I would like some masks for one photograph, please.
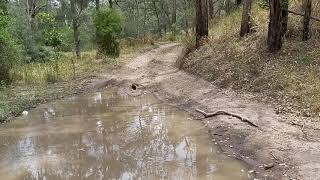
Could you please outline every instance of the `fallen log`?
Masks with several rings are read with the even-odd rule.
[[[243,122],[247,123],[252,126],[257,128],[260,127],[249,120],[238,115],[230,113],[223,111],[218,111],[214,113],[207,113],[199,109],[196,109],[197,112],[203,115],[204,115],[205,118],[216,117],[214,116],[224,115],[233,117],[238,119],[242,121]]]

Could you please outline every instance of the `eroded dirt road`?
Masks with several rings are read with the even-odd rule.
[[[194,109],[200,109],[210,112],[221,110],[236,114],[248,119],[260,127],[259,128],[253,127],[239,119],[227,116],[217,116],[212,118],[202,119],[203,123],[207,126],[212,138],[213,143],[221,145],[222,150],[229,155],[249,163],[259,179],[294,179],[313,180],[320,179],[320,131],[312,129],[307,126],[303,127],[286,123],[293,121],[292,117],[284,117],[276,114],[272,105],[265,104],[257,102],[255,97],[250,95],[236,93],[230,90],[223,90],[219,89],[208,82],[202,79],[178,70],[175,66],[175,62],[184,55],[184,48],[178,44],[163,45],[159,48],[146,53],[134,59],[123,67],[103,77],[108,80],[101,84],[110,85],[117,85],[121,87],[123,92],[132,95],[138,95],[146,91],[151,91],[164,101],[187,111],[196,118],[202,118],[201,114],[196,113]],[[135,91],[130,88],[133,83],[139,84],[138,89]]]

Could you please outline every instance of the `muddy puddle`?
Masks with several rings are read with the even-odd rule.
[[[218,148],[214,146],[201,122],[194,121],[185,113],[175,108],[161,103],[154,97],[150,95],[144,95],[140,97],[119,96],[115,91],[106,91],[70,98],[41,106],[33,110],[26,116],[20,117],[8,124],[0,127],[0,180],[22,180],[36,179],[43,180],[90,179],[94,180],[105,179],[206,179],[229,180],[248,179],[247,170],[241,163],[220,153]]]

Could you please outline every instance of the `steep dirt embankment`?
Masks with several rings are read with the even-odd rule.
[[[254,96],[236,93],[230,90],[222,90],[213,85],[209,82],[202,79],[178,70],[175,66],[175,62],[184,55],[184,48],[178,44],[168,44],[146,53],[134,59],[123,67],[105,76],[106,81],[101,83],[101,86],[110,84],[122,87],[123,93],[128,93],[132,95],[137,95],[144,92],[153,92],[161,99],[166,102],[189,112],[197,119],[201,118],[203,122],[208,128],[210,134],[212,135],[213,143],[219,144],[224,151],[229,155],[247,162],[254,170],[258,177],[266,177],[266,179],[302,179],[307,180],[320,179],[320,174],[318,173],[320,169],[320,131],[312,128],[307,125],[290,124],[286,122],[296,122],[294,118],[288,121],[288,117],[283,117],[276,114],[272,105],[260,103],[255,100]],[[240,119],[224,115],[203,119],[203,116],[194,110],[201,109],[208,112],[213,112],[221,110],[238,115],[249,120],[260,127],[255,127],[246,122],[240,121]],[[138,90],[131,90],[132,83],[136,83]]]

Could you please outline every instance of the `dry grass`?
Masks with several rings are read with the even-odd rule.
[[[60,53],[58,58],[46,63],[40,63],[26,64],[22,66],[17,67],[11,71],[11,75],[15,84],[17,85],[21,84],[26,85],[43,85],[50,84],[63,81],[68,81],[85,74],[89,74],[93,72],[98,72],[106,68],[111,65],[115,65],[121,63],[121,60],[125,59],[126,55],[134,53],[134,52],[149,46],[148,44],[140,43],[133,45],[129,45],[125,43],[122,43],[121,48],[122,52],[120,57],[115,59],[106,57],[101,59],[96,59],[96,51],[82,52],[82,57],[78,60],[75,58],[73,53]],[[73,62],[75,63],[73,66]]]
[[[123,47],[121,56],[116,59],[105,58],[96,60],[96,52],[94,51],[82,53],[82,56],[81,60],[76,61],[76,75],[74,78],[73,70],[73,66],[71,61],[73,57],[72,53],[67,53],[62,56],[58,60],[46,63],[28,64],[14,69],[12,73],[14,82],[13,85],[6,87],[0,85],[0,123],[14,116],[20,115],[22,111],[27,110],[32,107],[36,106],[40,103],[44,103],[47,101],[53,100],[85,91],[86,85],[89,82],[94,78],[99,76],[102,73],[112,69],[114,66],[118,66],[140,53],[151,49],[158,46],[151,46],[147,44],[141,44],[137,46]]]
[[[269,54],[266,49],[266,40],[268,20],[268,11],[259,7],[258,5],[254,5],[253,12],[253,17],[256,28],[256,32],[245,38],[240,39],[238,34],[239,32],[241,16],[241,10],[236,11],[229,15],[215,20],[211,23],[210,30],[210,34],[207,44],[201,48],[193,52],[184,60],[179,64],[182,68],[213,82],[218,86],[225,88],[230,88],[257,93],[265,97],[271,97],[280,104],[283,110],[298,113],[302,113],[307,116],[311,115],[318,115],[320,111],[320,45],[318,27],[314,23],[312,28],[313,36],[308,42],[301,42],[301,18],[290,15],[289,28],[287,35],[284,41],[284,47],[278,54]]]

